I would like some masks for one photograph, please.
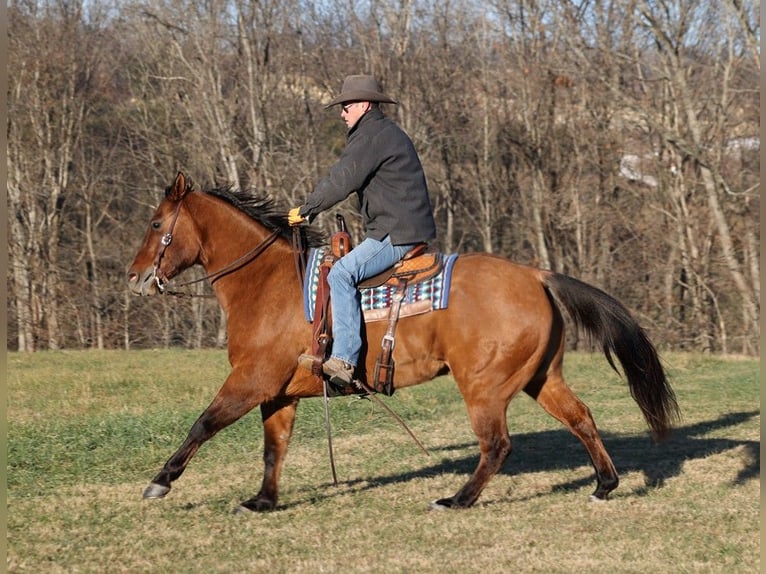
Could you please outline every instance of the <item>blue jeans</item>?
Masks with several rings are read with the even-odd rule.
[[[333,333],[332,355],[356,367],[362,346],[361,327],[362,321],[361,298],[357,285],[365,279],[382,272],[401,259],[414,245],[392,245],[390,237],[386,236],[383,240],[379,241],[368,237],[333,264],[328,276],[332,309]]]

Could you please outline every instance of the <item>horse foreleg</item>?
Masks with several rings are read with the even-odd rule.
[[[542,385],[528,387],[524,390],[531,396],[552,416],[562,423],[581,441],[588,453],[595,470],[597,479],[597,488],[591,496],[591,500],[602,501],[606,500],[610,492],[617,488],[619,480],[616,470],[602,442],[589,408],[575,395],[559,374],[548,375]]]
[[[143,497],[148,499],[165,497],[171,489],[171,483],[180,477],[188,464],[203,443],[210,439],[222,429],[238,420],[252,409],[261,400],[250,390],[251,386],[233,371],[212,402],[193,424],[185,440],[176,452],[170,457],[161,470],[143,492]]]
[[[474,504],[489,481],[500,469],[512,450],[511,441],[507,428],[505,412],[508,405],[496,399],[490,402],[466,401],[473,430],[478,438],[480,446],[480,459],[476,469],[467,483],[453,496],[432,502],[431,507],[436,509],[449,508],[467,508]]]
[[[239,510],[252,511],[264,511],[273,510],[276,506],[278,498],[278,483],[283,467],[294,424],[298,402],[297,398],[286,401],[274,401],[262,404],[261,408],[264,431],[264,475],[261,489],[255,497],[241,503]]]

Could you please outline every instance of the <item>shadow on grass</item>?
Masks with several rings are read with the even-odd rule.
[[[760,475],[760,441],[705,437],[709,433],[738,426],[759,415],[760,410],[727,414],[715,419],[677,428],[668,440],[659,444],[653,443],[648,434],[634,435],[602,434],[602,438],[619,474],[642,472],[645,478],[645,487],[631,494],[642,496],[654,489],[662,487],[666,479],[681,475],[684,461],[700,459],[741,447],[745,450],[746,460],[733,482],[734,487]],[[583,446],[567,429],[511,435],[514,449],[500,473],[505,475],[573,470],[589,464],[589,458]],[[420,469],[410,472],[345,481],[341,484],[358,492],[421,478],[433,477],[445,473],[465,475],[466,481],[478,463],[478,442],[467,442],[432,451],[437,457],[442,454],[442,460],[434,464],[426,464]],[[595,489],[595,474],[590,472],[580,478],[562,483],[554,487],[554,491],[574,491],[592,485]],[[472,448],[476,454],[451,459],[448,453],[461,451]],[[305,500],[278,506],[283,509],[304,504]],[[462,486],[463,480],[455,483],[455,490]],[[328,487],[328,495],[333,496],[332,487]],[[547,494],[542,491],[538,496]]]

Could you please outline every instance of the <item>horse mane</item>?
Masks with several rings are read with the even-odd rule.
[[[281,236],[291,242],[293,234],[293,228],[287,223],[287,209],[283,209],[272,197],[265,193],[238,190],[230,185],[204,190],[203,193],[214,196],[230,204],[270,230],[278,230]],[[301,230],[304,242],[310,247],[319,247],[327,243],[325,234],[316,228],[304,226]]]

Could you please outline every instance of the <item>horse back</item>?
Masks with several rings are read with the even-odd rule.
[[[516,313],[532,312],[537,315],[550,313],[550,303],[545,291],[544,280],[545,272],[540,269],[520,264],[498,255],[485,253],[474,253],[460,256],[454,265],[450,295],[450,301],[463,308],[470,305],[478,310],[489,307]]]

